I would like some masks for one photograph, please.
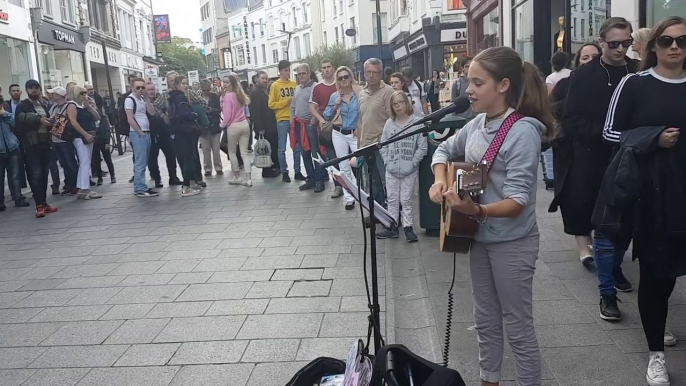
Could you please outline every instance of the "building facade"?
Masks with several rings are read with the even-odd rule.
[[[103,96],[109,94],[111,86],[113,93],[125,91],[121,80],[121,44],[118,32],[117,9],[113,1],[90,0],[82,1],[82,5],[86,8],[87,20],[90,27],[90,39],[86,46],[87,71],[90,75],[91,82],[94,88]]]
[[[143,77],[146,69],[146,65],[143,58],[155,56],[155,51],[152,30],[152,10],[150,0],[116,0],[120,33],[119,35],[121,46],[120,58],[121,80],[125,90],[128,85],[125,79],[130,75],[134,75],[139,77]]]
[[[38,74],[36,70],[35,54],[35,45],[28,39],[32,36],[31,23],[31,18],[29,10],[21,0],[0,0],[0,84],[5,91],[13,84],[18,84],[23,88],[25,82],[30,78],[38,79]]]
[[[201,22],[200,37],[201,51],[204,57],[206,66],[206,77],[211,79],[219,77],[220,61],[220,52],[218,48],[217,36],[218,28],[225,27],[227,17],[225,7],[231,3],[235,3],[235,1],[221,0],[200,0]],[[247,0],[238,0],[238,2],[244,2]]]

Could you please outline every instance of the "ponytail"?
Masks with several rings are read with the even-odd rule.
[[[544,81],[537,68],[533,65],[527,62],[523,62],[522,69],[522,81],[521,92],[517,100],[516,111],[523,115],[535,118],[544,124],[546,128],[543,140],[544,143],[549,143],[552,139],[554,135],[554,120],[552,114],[552,109]]]

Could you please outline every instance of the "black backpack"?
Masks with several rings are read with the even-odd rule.
[[[442,366],[426,360],[418,356],[402,345],[386,345],[380,349],[376,356],[374,368],[374,375],[370,385],[377,385],[382,384],[382,379],[389,386],[402,386],[409,385],[408,374],[407,369],[411,369],[414,386],[466,386],[465,382],[457,371]]]
[[[311,386],[319,383],[322,377],[331,375],[344,374],[346,369],[346,363],[337,359],[326,357],[319,357],[314,360],[298,371],[286,385],[287,386]]]
[[[135,100],[130,94],[124,99],[124,103],[118,108],[117,115],[117,120],[116,131],[118,135],[128,136],[131,129],[129,124],[128,119],[126,114],[125,105],[126,100],[130,98],[134,102],[133,107],[133,113],[135,116],[137,105]]]

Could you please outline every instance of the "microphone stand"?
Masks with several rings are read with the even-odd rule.
[[[376,157],[376,151],[388,145],[414,135],[419,134],[427,133],[431,130],[429,125],[425,125],[416,130],[400,135],[395,136],[383,142],[374,143],[361,148],[347,155],[325,162],[320,165],[323,168],[338,164],[342,161],[346,161],[354,157],[363,157],[367,165],[367,171],[369,182],[369,193],[368,197],[370,224],[369,228],[371,263],[372,289],[372,303],[370,309],[373,328],[374,340],[374,353],[376,354],[382,346],[382,340],[380,328],[379,287],[378,282],[376,228],[375,210],[373,190],[373,185]],[[401,132],[419,124],[426,124],[426,122],[418,122],[407,125]],[[365,266],[362,270],[366,270]]]

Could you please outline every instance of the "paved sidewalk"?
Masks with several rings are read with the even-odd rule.
[[[623,320],[617,324],[600,320],[598,306],[599,298],[595,271],[584,268],[580,263],[573,238],[564,234],[559,213],[548,213],[547,209],[552,197],[552,191],[546,191],[540,182],[537,200],[537,210],[540,232],[540,253],[534,283],[534,314],[537,334],[544,359],[543,385],[575,386],[590,385],[617,386],[646,386],[644,375],[648,358],[647,347],[637,307],[637,291],[627,294],[619,294]],[[388,275],[393,287],[395,310],[395,338],[427,358],[440,362],[446,321],[447,302],[453,267],[453,256],[438,251],[438,239],[422,237],[420,243],[410,247],[403,243],[388,243],[386,253],[390,258],[386,265],[392,266],[392,274]],[[468,257],[464,255],[457,255],[454,311],[450,355],[450,366],[458,370],[469,386],[479,386],[478,347],[476,334],[473,325],[471,288]],[[680,341],[676,347],[667,348],[666,359],[673,386],[686,386],[686,282],[680,278],[670,301],[668,326]],[[510,348],[506,347],[501,386],[515,386],[515,373],[514,359]],[[625,274],[634,286],[638,287],[638,264],[627,254],[623,267]]]
[[[254,386],[283,385],[303,365],[318,356],[344,357],[355,339],[367,337],[367,305],[361,272],[363,239],[358,211],[346,212],[340,199],[330,199],[330,193],[298,192],[299,183],[284,184],[278,179],[262,180],[256,168],[253,188],[227,185],[228,175],[207,178],[208,187],[201,195],[181,199],[179,187],[163,187],[156,198],[135,198],[132,185],[126,182],[132,173],[128,161],[116,163],[118,184],[95,187],[104,199],[81,202],[72,197],[49,197],[50,202],[60,210],[43,219],[34,219],[32,208],[13,208],[0,215],[0,385],[146,385],[208,385]]]

